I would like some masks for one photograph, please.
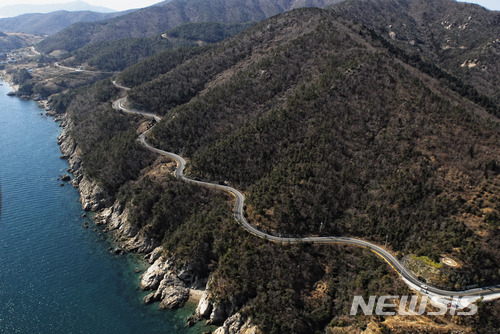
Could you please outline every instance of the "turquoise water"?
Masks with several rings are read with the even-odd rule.
[[[0,333],[184,333],[200,331],[185,329],[183,319],[190,310],[185,309],[177,312],[159,311],[156,305],[144,306],[141,302],[144,293],[138,290],[139,273],[134,272],[135,266],[143,269],[144,265],[132,256],[122,256],[110,255],[108,251],[110,245],[105,236],[93,227],[86,229],[82,227],[84,223],[76,189],[68,185],[62,187],[57,179],[68,167],[67,162],[59,159],[60,153],[57,141],[60,129],[53,119],[44,117],[34,102],[27,102],[6,95],[10,89],[5,83],[0,89],[0,182],[1,200],[0,225]]]

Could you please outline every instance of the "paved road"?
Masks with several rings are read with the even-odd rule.
[[[401,277],[410,288],[420,291],[423,294],[450,300],[454,297],[471,297],[467,299],[470,303],[481,298],[486,301],[492,300],[500,298],[500,285],[461,291],[450,291],[428,286],[424,283],[420,282],[414,274],[410,271],[389,252],[383,248],[372,243],[359,239],[347,237],[300,237],[294,238],[277,236],[263,232],[252,225],[247,221],[244,215],[244,206],[245,196],[241,192],[234,188],[224,185],[191,179],[184,175],[184,170],[187,162],[179,155],[156,148],[150,145],[146,140],[146,136],[152,127],[140,135],[138,139],[145,147],[154,152],[168,157],[175,161],[177,165],[174,175],[178,178],[187,182],[194,183],[206,187],[223,190],[232,194],[235,198],[235,203],[233,215],[236,221],[248,232],[260,238],[279,243],[288,243],[309,242],[317,244],[348,244],[366,248],[373,252],[385,260]],[[125,107],[126,97],[115,100],[113,104],[114,109],[123,111],[127,113],[138,114],[154,119],[158,122],[162,119],[155,114],[136,110]],[[113,81],[114,85],[120,88],[127,89]],[[467,303],[461,305],[466,307]]]
[[[71,72],[77,72],[94,73],[113,74],[119,73],[118,72],[98,71],[90,70],[86,70],[82,68],[75,68],[62,65],[57,62],[55,62],[54,65],[55,66],[59,68],[67,70]],[[117,87],[126,90],[130,90],[125,87],[123,87],[116,85]]]
[[[113,85],[114,85],[118,88],[122,89],[126,91],[128,91],[131,89],[120,84],[116,82],[116,80],[112,80]]]

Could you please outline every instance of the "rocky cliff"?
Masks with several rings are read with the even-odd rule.
[[[79,189],[80,195],[80,201],[82,204],[82,208],[86,211],[91,211],[95,212],[112,204],[112,200],[102,188],[96,182],[91,180],[84,175],[82,167],[82,153],[77,144],[70,135],[72,124],[68,117],[64,116],[61,119],[62,132],[58,139],[58,143],[62,154],[61,158],[67,159],[69,164],[68,172],[72,173],[74,177],[72,182],[73,186]]]

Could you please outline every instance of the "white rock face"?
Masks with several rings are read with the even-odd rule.
[[[127,224],[130,228],[130,232],[136,234],[131,238],[124,242],[124,248],[129,251],[141,253],[148,253],[155,249],[158,245],[158,242],[150,237],[143,231],[138,231],[134,228]]]
[[[163,251],[163,247],[159,246],[158,246],[145,257],[146,260],[148,260],[148,263],[152,264],[153,263],[162,255]]]
[[[114,231],[115,241],[122,247],[129,252],[148,253],[152,252],[156,248],[160,248],[155,255],[155,261],[161,253],[161,248],[158,246],[159,242],[151,238],[144,233],[144,231],[138,229],[129,222],[129,212],[128,208],[122,209],[118,201],[116,201],[113,206],[102,210],[95,218],[96,224],[101,225],[107,225],[107,231]]]
[[[189,289],[186,288],[183,282],[178,279],[175,275],[171,274],[166,274],[165,277],[160,284],[157,294],[161,292],[161,302],[159,307],[163,309],[171,309],[176,308],[181,306],[188,300],[189,296]]]
[[[160,257],[154,262],[152,266],[150,266],[142,276],[140,284],[141,289],[146,290],[153,290],[157,289],[164,277],[166,272],[168,269],[169,265],[163,257]]]
[[[213,324],[218,324],[223,323],[223,321],[233,312],[232,307],[228,307],[227,305],[221,304],[213,304],[212,309],[208,323]]]
[[[207,291],[205,291],[202,296],[200,300],[196,309],[195,314],[196,317],[207,318],[209,317],[212,311],[212,305],[209,299]]]
[[[189,299],[189,290],[171,269],[171,264],[161,255],[147,270],[142,276],[140,285],[143,290],[157,290],[144,298],[144,302],[148,304],[152,302],[161,300],[159,307],[166,309],[173,309],[181,306]]]
[[[474,60],[467,59],[469,60],[465,60],[464,63],[461,64],[461,67],[468,67],[470,69],[477,67],[479,64],[479,60],[477,59],[472,59]]]
[[[112,204],[111,200],[106,193],[97,183],[90,180],[84,176],[81,167],[81,159],[82,153],[73,139],[69,134],[72,127],[72,124],[68,122],[66,118],[64,118],[62,124],[63,130],[58,140],[63,157],[67,159],[70,166],[69,170],[73,173],[74,177],[72,182],[73,186],[78,187],[80,192],[80,201],[82,204],[82,208],[86,211],[97,211]]]
[[[106,192],[95,182],[91,181],[84,175],[78,185],[81,195],[80,200],[82,204],[82,208],[86,211],[91,211],[95,212],[109,205],[110,200],[107,196]]]

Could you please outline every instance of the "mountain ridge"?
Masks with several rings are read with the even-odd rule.
[[[498,227],[493,214],[486,219],[481,210],[500,208],[496,194],[500,186],[496,157],[500,155],[499,135],[499,119],[474,102],[443,84],[441,80],[396,57],[382,38],[365,27],[326,11],[309,9],[289,12],[269,19],[199,55],[142,82],[136,82],[128,95],[138,108],[159,113],[165,117],[151,131],[148,141],[157,147],[189,157],[189,174],[200,180],[212,180],[245,190],[247,218],[263,230],[284,236],[325,235],[352,235],[388,244],[400,257],[425,256],[437,262],[444,253],[458,260],[463,266],[459,269],[444,268],[441,272],[451,290],[467,282],[474,276],[481,281],[496,282],[499,260]],[[258,273],[267,265],[261,261],[248,280],[241,269],[251,248],[247,245],[230,260],[219,262],[212,276],[210,291],[220,300],[236,300],[236,307],[255,317],[264,331],[293,332],[285,323],[291,319],[282,313],[271,321],[263,320],[268,314],[280,314],[283,291],[258,292]],[[182,253],[182,261],[203,262],[204,256],[186,256],[179,244],[182,233],[177,230],[171,238],[171,226],[165,234],[166,246],[173,254]],[[159,210],[149,214],[147,200],[137,214],[157,229],[159,221],[169,218]],[[123,72],[119,79],[133,83],[134,72],[153,65],[146,60]],[[204,249],[209,242],[206,238],[198,244],[191,239],[187,244]],[[322,299],[335,298],[338,303],[342,297],[333,292]],[[145,192],[141,192],[130,200],[136,205]],[[252,301],[242,305],[237,302],[249,295]],[[338,278],[328,287],[333,290],[342,278]],[[139,181],[133,187],[133,193],[144,184]],[[478,262],[488,263],[488,267],[476,268]],[[305,327],[300,332],[313,332],[312,327]],[[189,230],[191,225],[182,225],[181,229]],[[301,305],[297,298],[286,297]]]
[[[57,4],[45,4],[41,5],[33,4],[21,4],[5,6],[0,7],[0,12],[1,18],[12,17],[30,13],[47,13],[64,10],[69,11],[92,11],[96,12],[107,13],[115,12],[117,11],[104,7],[91,5],[83,1],[74,1],[70,2]]]
[[[313,0],[305,2],[298,0],[267,0],[263,1],[257,0],[212,0],[208,1],[196,0],[174,0],[169,2],[138,10],[123,17],[85,25],[72,26],[45,40],[37,46],[37,50],[48,53],[58,49],[72,51],[83,46],[88,43],[134,37],[144,37],[162,33],[183,23],[206,22],[204,21],[231,23],[240,23],[254,21],[259,21],[263,19],[303,5],[314,7],[323,7],[343,0]]]

